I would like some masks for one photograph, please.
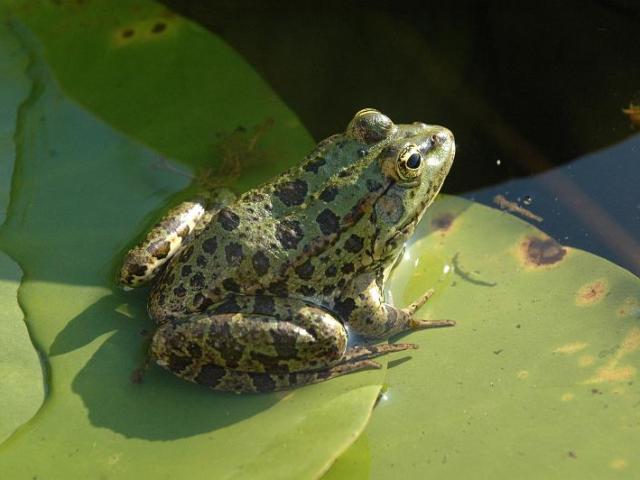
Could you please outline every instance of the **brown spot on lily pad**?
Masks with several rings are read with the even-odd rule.
[[[640,316],[640,299],[633,297],[627,297],[623,302],[616,312],[619,317],[625,317],[629,315],[635,314]]]
[[[532,236],[528,236],[519,244],[519,249],[525,265],[529,267],[536,268],[554,266],[560,262],[564,258],[567,253],[567,249],[550,237],[543,238]]]
[[[160,33],[166,30],[167,26],[167,24],[163,22],[158,22],[153,25],[152,30],[151,28],[152,33]]]
[[[443,233],[448,231],[452,225],[455,218],[455,214],[448,212],[444,212],[434,217],[431,221],[431,225],[432,229],[441,231]]]
[[[609,289],[606,279],[598,279],[581,286],[578,290],[575,297],[575,304],[578,306],[592,306],[600,302],[605,297],[609,290]]]

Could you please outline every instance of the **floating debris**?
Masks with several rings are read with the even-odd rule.
[[[537,215],[513,202],[509,201],[505,196],[501,195],[496,195],[493,199],[494,203],[500,207],[501,209],[506,210],[512,213],[516,213],[522,216],[535,221],[539,222],[543,222],[543,217]],[[525,204],[530,205],[532,201],[531,197],[527,196],[525,199]]]

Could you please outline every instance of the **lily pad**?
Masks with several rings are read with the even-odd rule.
[[[541,231],[505,213],[453,197],[440,197],[426,214],[403,260],[394,272],[390,292],[399,304],[407,304],[434,283],[437,292],[421,312],[425,318],[452,318],[459,323],[453,330],[415,332],[402,339],[420,344],[409,361],[390,360],[387,388],[365,432],[370,454],[361,464],[362,471],[371,470],[370,478],[609,478],[619,474],[631,479],[640,476],[637,447],[640,442],[640,281],[636,276],[593,254],[559,245]],[[352,456],[362,458],[362,453],[348,453],[336,463],[337,469]],[[350,475],[330,478],[354,478],[353,463]]]
[[[44,382],[43,373],[38,354],[33,345],[18,302],[18,289],[23,271],[6,255],[0,252],[0,343],[0,430],[0,442],[6,439],[17,428],[32,417],[40,407],[44,398]],[[31,83],[26,73],[29,60],[14,37],[9,34],[6,28],[0,28],[0,103],[3,107],[0,111],[0,199],[0,223],[4,222],[10,197],[11,179],[16,151],[14,140],[16,133],[16,119],[20,113],[20,105],[29,98]]]
[[[118,116],[110,116],[106,104],[92,112],[68,96],[83,90],[83,71],[76,68],[75,76],[64,70],[73,64],[55,53],[65,43],[42,32],[77,28],[69,55],[75,55],[76,45],[85,45],[87,57],[108,57],[106,69],[118,66],[110,42],[95,40],[103,32],[96,12],[112,8],[105,22],[117,17],[122,26],[155,21],[164,9],[148,2],[60,2],[43,5],[25,1],[1,27],[8,28],[30,60],[31,93],[18,118],[16,143],[19,147],[7,220],[0,234],[0,247],[18,261],[25,273],[20,294],[30,332],[46,356],[49,378],[49,396],[36,416],[0,446],[0,478],[152,477],[219,478],[314,478],[321,474],[357,437],[366,425],[384,375],[381,371],[364,372],[283,394],[247,396],[223,395],[183,381],[155,367],[149,371],[143,384],[131,384],[130,375],[145,357],[143,330],[153,329],[145,310],[147,291],[124,292],[115,287],[114,276],[123,251],[189,184],[189,179],[176,171],[176,164],[135,139],[151,143],[162,136],[157,149],[168,159],[173,152],[186,162],[195,151],[225,152],[215,145],[239,145],[238,138],[225,144],[238,125],[247,125],[249,134],[271,117],[274,125],[257,143],[257,148],[279,161],[262,165],[259,172],[241,170],[237,185],[248,185],[298,160],[313,144],[295,118],[251,69],[217,38],[177,17],[170,17],[175,30],[162,41],[142,42],[118,59],[126,70],[186,55],[198,57],[198,62],[181,66],[161,81],[178,92],[183,85],[201,86],[199,76],[219,72],[222,82],[184,97],[170,97],[173,109],[186,122],[198,102],[215,106],[205,127],[207,138],[174,136],[161,121],[119,131],[103,121],[102,116],[118,127]],[[98,92],[112,102],[111,108],[143,120],[137,104],[125,93],[130,85],[112,84],[108,92]],[[225,97],[237,77],[239,90],[232,98]],[[235,101],[243,94],[246,105],[234,111]],[[71,21],[60,17],[77,8]],[[167,91],[153,85],[159,99]],[[98,76],[93,65],[86,77]],[[226,114],[230,126],[220,130]],[[225,159],[217,157],[213,165],[223,165]],[[20,395],[18,387],[8,393]],[[140,76],[131,82],[147,81]]]

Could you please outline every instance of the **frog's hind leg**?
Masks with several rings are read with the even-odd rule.
[[[211,306],[207,311],[162,324],[155,333],[152,343],[152,350],[158,364],[179,376],[196,383],[211,384],[205,372],[212,369],[219,373],[219,368],[245,374],[264,373],[285,376],[292,374],[305,374],[290,380],[291,384],[307,377],[308,382],[319,381],[325,374],[327,378],[368,366],[372,367],[373,363],[355,363],[333,370],[341,361],[346,351],[347,334],[343,325],[327,311],[298,300],[261,296],[252,297],[234,296],[219,304]],[[247,378],[235,374],[234,378]],[[222,384],[215,388],[222,389]]]
[[[235,197],[228,189],[218,189],[214,191],[203,193],[196,199],[182,203],[172,209],[157,223],[150,230],[143,241],[127,253],[120,272],[119,281],[124,287],[140,287],[155,278],[167,261],[173,257],[189,236],[205,227],[217,211],[224,206],[232,202]]]
[[[244,372],[228,369],[212,364],[203,366],[198,378],[191,381],[209,387],[215,390],[239,393],[264,393],[278,391],[321,382],[357,371],[371,369],[380,369],[380,364],[371,360],[363,360],[356,362],[341,364],[315,371],[288,373]]]

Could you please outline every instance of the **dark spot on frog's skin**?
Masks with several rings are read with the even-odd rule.
[[[286,182],[276,186],[276,189],[274,193],[280,200],[283,204],[290,207],[291,206],[301,205],[305,200],[308,190],[308,185],[304,180],[298,179],[297,180]]]
[[[288,295],[288,292],[287,283],[283,280],[271,283],[268,287],[268,291],[272,293],[277,296],[281,296],[284,297]]]
[[[168,369],[174,372],[179,373],[192,364],[193,360],[191,357],[187,357],[179,356],[174,354],[170,354],[168,361]]]
[[[352,234],[347,240],[344,245],[345,250],[351,253],[356,253],[360,252],[363,247],[364,243],[363,238],[359,237],[358,235]]]
[[[227,231],[232,231],[236,229],[240,224],[240,220],[239,216],[228,208],[224,208],[219,211],[217,220],[220,225]]]
[[[431,226],[433,229],[447,231],[451,226],[455,218],[455,215],[447,212],[439,215],[431,220]]]
[[[217,239],[216,237],[211,237],[202,242],[202,247],[204,251],[205,252],[209,254],[214,254],[217,249],[218,244]]]
[[[194,297],[193,304],[194,308],[201,311],[205,310],[207,308],[213,304],[213,302],[209,297],[205,297],[202,293],[197,293]]]
[[[269,296],[259,295],[255,297],[254,304],[254,313],[266,315],[273,315],[275,312],[275,303],[273,297]]]
[[[273,345],[277,353],[278,359],[294,359],[298,357],[297,341],[298,333],[290,331],[290,327],[285,327],[286,323],[278,329],[272,332]]]
[[[308,280],[312,278],[315,268],[313,264],[309,258],[302,264],[296,267],[295,271],[299,278],[304,280]]]
[[[194,249],[194,245],[191,245],[185,249],[180,256],[180,261],[183,262],[187,262],[190,258],[193,253]]]
[[[129,38],[133,36],[135,32],[134,31],[134,30],[130,28],[126,28],[128,29],[124,29],[121,33],[121,36],[124,38]]]
[[[197,344],[192,342],[189,342],[187,346],[187,350],[191,358],[197,358],[195,359],[202,357],[202,351],[201,347]]]
[[[206,364],[201,367],[199,373],[195,378],[195,382],[202,385],[211,387],[215,387],[219,382],[222,377],[226,374],[225,370],[214,364]]]
[[[198,256],[196,259],[196,263],[198,266],[203,268],[206,267],[207,263],[207,258],[202,255],[198,255]]]
[[[145,265],[135,264],[131,264],[127,266],[127,273],[134,276],[143,276],[145,275],[147,271],[147,266]]]
[[[394,306],[384,304],[384,308],[386,312],[386,317],[385,328],[388,330],[392,330],[397,323],[398,310]],[[371,324],[374,320],[371,318],[367,318],[367,323]]]
[[[204,287],[205,281],[204,276],[201,272],[197,272],[191,277],[190,282],[191,287],[195,289],[201,289]]]
[[[164,305],[166,298],[164,294],[159,294],[157,298],[157,304],[161,306]]]
[[[330,209],[325,209],[317,216],[316,220],[321,230],[324,235],[329,235],[338,232],[339,228],[339,219]]]
[[[368,191],[370,192],[374,192],[379,190],[383,188],[382,184],[377,181],[370,179],[368,179],[366,183]]]
[[[235,280],[231,278],[226,278],[222,283],[223,287],[228,291],[236,293],[240,291],[240,287],[239,286]]]
[[[395,195],[387,195],[379,198],[375,205],[375,211],[378,218],[383,222],[389,224],[396,224],[403,216],[405,211],[403,199]]]
[[[347,281],[343,278],[340,278],[337,283],[337,285],[339,288],[343,288],[346,282]]]
[[[216,306],[213,310],[216,314],[229,313],[231,314],[240,312],[240,307],[236,301],[235,297],[230,297],[223,302]]]
[[[166,258],[170,251],[170,242],[166,240],[156,241],[151,243],[147,248],[147,252],[153,256],[158,259],[162,259]]]
[[[334,310],[343,320],[347,320],[356,306],[355,301],[351,298],[347,298],[345,299],[336,299],[334,305]]]
[[[232,242],[225,246],[226,259],[229,266],[239,266],[243,258],[243,251],[242,246],[238,243]]]
[[[258,392],[270,392],[276,389],[276,383],[270,374],[258,372],[259,373],[251,373],[249,374],[252,380],[252,383]]]
[[[319,170],[319,168],[326,164],[326,160],[321,157],[319,157],[311,160],[303,166],[304,171],[312,172],[317,174]]]
[[[353,273],[354,269],[354,267],[353,263],[345,263],[341,268],[341,272],[346,274]]]
[[[224,360],[226,366],[233,369],[237,367],[239,359],[241,358],[243,353],[241,347],[239,348],[237,340],[231,331],[230,318],[218,323],[212,323],[209,327],[209,333],[206,341],[216,350],[220,353],[220,355]]]
[[[343,178],[345,178],[351,175],[352,174],[352,170],[349,168],[344,168],[346,169],[342,169],[338,174],[338,177]]]
[[[192,271],[192,266],[190,265],[183,265],[183,267],[181,269],[181,276],[184,277],[191,275]]]
[[[296,249],[299,243],[302,239],[304,235],[304,232],[299,222],[295,220],[284,220],[276,225],[276,237],[285,249]]]
[[[520,247],[524,250],[526,262],[534,266],[539,266],[552,265],[562,260],[568,251],[565,248],[551,238],[542,239],[537,237],[529,236],[525,240]]]
[[[186,294],[186,290],[182,284],[181,284],[176,287],[173,290],[174,295],[178,297],[184,297]]]
[[[338,191],[337,187],[333,186],[328,186],[330,187],[327,187],[320,193],[319,198],[325,202],[330,202],[334,200],[338,193]]]
[[[263,275],[267,273],[270,266],[270,262],[268,256],[264,252],[259,250],[252,257],[252,264],[255,272],[259,275]]]
[[[165,30],[166,30],[167,25],[165,23],[161,22],[156,22],[158,23],[155,23],[151,30],[153,34],[154,33],[157,34],[162,32]]]
[[[328,285],[323,288],[322,293],[323,295],[328,296],[332,294],[334,290],[334,286],[332,285]]]
[[[330,265],[325,271],[325,275],[328,277],[334,277],[337,273],[337,267],[334,265]]]
[[[183,239],[187,237],[190,232],[190,229],[188,225],[183,225],[176,230],[176,234],[181,238]]]
[[[252,360],[261,364],[267,370],[273,373],[278,372],[286,372],[287,370],[285,366],[280,365],[279,360],[276,356],[262,353],[262,352],[253,351],[249,353]]]
[[[306,285],[301,285],[297,290],[297,292],[305,296],[311,297],[315,295],[316,294],[316,290],[315,289],[311,287]]]

